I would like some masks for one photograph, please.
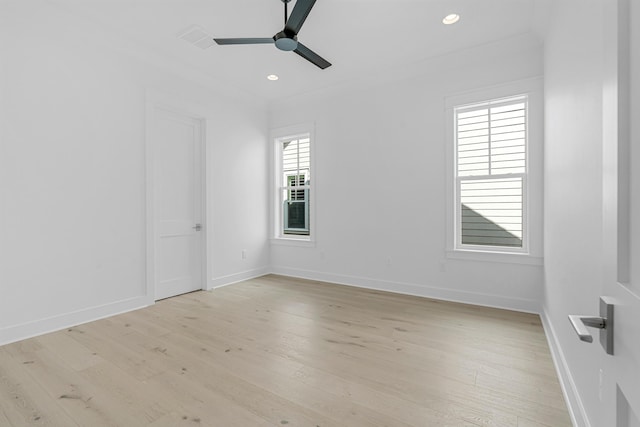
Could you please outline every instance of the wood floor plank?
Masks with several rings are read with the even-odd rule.
[[[74,370],[79,371],[104,362],[104,359],[97,354],[81,344],[68,335],[63,333],[55,333],[41,336],[36,339],[42,345],[42,350],[51,352],[61,359],[63,359],[68,366]]]
[[[26,371],[40,386],[48,392],[48,400],[55,402],[80,425],[112,426],[131,425],[144,425],[144,417],[138,412],[131,413],[126,409],[121,396],[105,391],[97,384],[92,383],[84,379],[75,371],[71,369],[53,353],[40,350],[33,352],[25,352],[14,349],[9,346],[8,351],[15,360],[28,360],[33,362],[27,365]],[[118,407],[116,411],[111,410]]]
[[[174,399],[175,406],[169,413],[149,425],[167,425],[167,423],[178,421],[175,425],[183,424],[188,425],[219,425],[256,426],[264,425],[266,421],[248,407],[237,402],[220,393],[213,390],[207,385],[211,382],[218,383],[218,379],[214,378],[208,373],[201,373],[192,368],[192,372],[185,375],[173,372],[167,372],[149,379],[148,384]]]
[[[404,426],[408,425],[397,419],[376,411],[376,408],[358,403],[351,400],[351,405],[347,404],[342,400],[346,396],[333,394],[329,391],[319,387],[310,386],[307,382],[301,381],[297,374],[302,365],[286,359],[271,357],[263,352],[253,351],[249,348],[232,346],[228,352],[217,352],[218,357],[210,357],[211,353],[198,352],[200,343],[194,341],[190,342],[188,337],[181,335],[174,338],[179,343],[181,348],[188,349],[194,354],[198,354],[203,361],[231,371],[235,371],[237,376],[248,383],[252,384],[317,413],[324,414],[330,419],[349,425],[391,425]]]
[[[0,347],[0,425],[167,426],[394,426],[458,427],[462,426],[563,427],[571,424],[538,315],[460,304],[307,280],[270,275],[207,292],[197,292],[163,300],[150,307],[40,337]]]
[[[59,406],[56,400],[51,398],[50,393],[38,383],[27,371],[23,366],[35,363],[32,359],[19,361],[10,355],[6,350],[8,346],[0,347],[0,407],[3,418],[7,420],[0,425],[16,427],[27,426],[78,426],[78,423]],[[21,348],[15,344],[14,348]]]

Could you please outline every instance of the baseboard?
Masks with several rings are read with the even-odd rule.
[[[142,308],[154,303],[145,296],[141,296],[79,310],[73,312],[36,320],[0,329],[0,345],[3,345],[74,326],[108,317]]]
[[[543,309],[540,315],[545,333],[556,370],[572,422],[575,427],[591,427],[587,414],[570,371],[565,357],[554,329],[547,312]]]
[[[246,280],[258,277],[271,273],[270,267],[267,266],[263,267],[229,275],[222,276],[213,278],[209,281],[207,288],[209,290],[229,285]]]
[[[430,298],[495,308],[505,309],[536,314],[540,314],[540,306],[538,301],[518,298],[505,297],[497,295],[493,295],[421,285],[409,283],[394,282],[363,277],[336,274],[307,270],[276,266],[271,269],[271,273],[287,276],[328,282],[351,286]]]
[[[154,301],[145,296],[141,296],[79,310],[73,312],[27,322],[21,324],[0,328],[0,346],[78,325],[153,305]],[[260,268],[212,279],[208,284],[207,289],[211,289],[261,276],[270,273],[270,267]]]

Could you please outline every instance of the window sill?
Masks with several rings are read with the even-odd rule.
[[[493,262],[518,264],[542,266],[545,258],[533,256],[525,253],[513,253],[493,251],[469,250],[460,249],[458,250],[446,250],[446,256],[448,259],[452,259],[474,261]]]
[[[315,241],[308,238],[283,237],[278,237],[270,239],[270,244],[273,245],[282,246],[305,247],[315,247]]]

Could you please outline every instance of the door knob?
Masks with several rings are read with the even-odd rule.
[[[600,330],[600,343],[608,354],[613,354],[613,336],[614,314],[614,306],[611,300],[606,297],[600,297],[600,316],[576,315],[569,315],[568,317],[571,324],[578,336],[580,340],[589,343],[593,342],[593,338],[587,327],[595,328]]]
[[[199,231],[202,229],[202,225],[198,223],[197,225],[196,223],[194,227],[192,227],[194,230]]]
[[[574,329],[578,335],[580,340],[591,343],[593,341],[593,337],[589,332],[586,327],[587,326],[599,329],[606,329],[606,319],[599,317],[594,317],[578,315],[568,315],[569,319]]]

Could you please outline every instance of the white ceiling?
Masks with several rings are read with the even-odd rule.
[[[333,64],[323,71],[292,52],[283,52],[270,45],[240,46],[213,46],[203,51],[176,36],[194,23],[215,37],[269,37],[281,30],[284,24],[283,2],[277,0],[50,0],[106,31],[113,31],[127,40],[137,49],[145,50],[187,67],[215,81],[234,86],[266,101],[273,101],[337,85],[374,73],[392,72],[443,54],[532,32],[544,0],[317,0],[299,35],[300,41]],[[462,17],[457,24],[449,26],[442,25],[442,18],[453,11]],[[265,79],[268,74],[279,74],[280,80],[272,82]],[[289,12],[296,5],[294,0],[289,5]]]

